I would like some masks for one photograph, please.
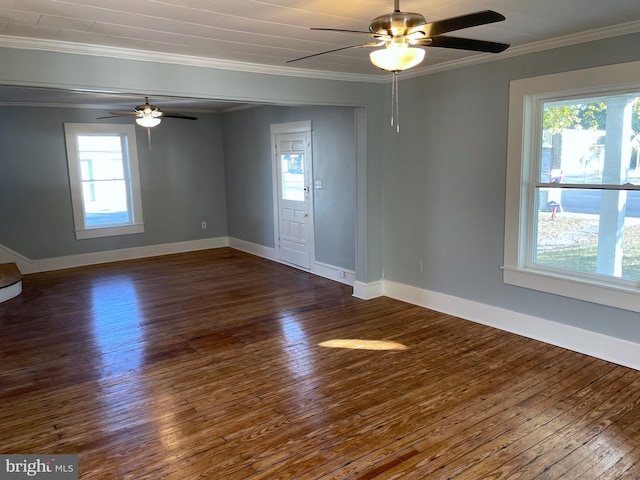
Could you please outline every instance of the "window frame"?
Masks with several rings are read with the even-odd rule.
[[[144,228],[137,147],[134,125],[119,124],[65,123],[64,125],[72,204],[76,240],[133,234],[144,233]],[[90,134],[112,134],[126,137],[127,151],[123,157],[125,164],[125,181],[128,185],[128,208],[133,222],[129,223],[107,226],[101,225],[87,226],[85,222],[85,213],[81,169],[81,161],[79,153],[77,136]]]
[[[530,263],[532,248],[535,212],[531,212],[536,206],[532,185],[539,183],[537,176],[540,148],[539,142],[541,125],[538,121],[542,103],[568,97],[589,97],[640,92],[640,62],[618,64],[515,80],[510,83],[505,216],[505,233],[503,279],[504,283],[632,311],[640,312],[640,282],[626,281],[610,281],[604,276],[557,271]]]

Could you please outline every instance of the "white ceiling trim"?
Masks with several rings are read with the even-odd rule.
[[[274,66],[210,58],[132,49],[117,47],[51,40],[44,40],[35,38],[0,35],[0,47],[22,49],[95,56],[101,56],[131,60],[210,68],[243,72],[296,77],[375,83],[383,82],[384,78],[379,75],[363,75],[295,68],[283,66]]]
[[[114,105],[98,104],[91,104],[51,103],[27,102],[0,102],[0,106],[5,107],[19,107],[48,108],[62,108],[83,109],[106,110],[114,110]]]
[[[0,35],[0,47],[86,55],[112,57],[130,60],[143,61],[201,67],[262,74],[321,79],[375,83],[383,83],[391,80],[391,75],[363,75],[257,64],[202,57],[165,53],[116,47],[3,35]],[[436,65],[417,68],[403,73],[403,78],[411,78],[493,61],[516,56],[618,36],[640,32],[640,19],[613,26],[596,29],[510,48],[499,54],[481,54],[454,61],[444,62]]]

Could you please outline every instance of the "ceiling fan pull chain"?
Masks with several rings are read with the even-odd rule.
[[[399,133],[400,129],[399,118],[399,72],[394,70],[392,81],[392,105],[391,124],[392,128],[395,124],[397,133]]]
[[[392,82],[391,103],[391,124],[392,128],[394,126],[395,106],[395,80],[396,78],[395,71],[392,78]]]
[[[395,100],[396,106],[395,104],[396,114],[396,130],[398,134],[400,130],[399,104],[399,72],[395,72],[394,74],[396,81],[396,91]]]

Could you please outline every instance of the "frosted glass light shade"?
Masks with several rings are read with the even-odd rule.
[[[398,47],[392,46],[387,48],[372,51],[370,54],[370,61],[376,66],[382,69],[394,72],[408,69],[417,65],[423,61],[426,52],[422,48],[404,47]]]
[[[161,123],[161,119],[157,117],[149,116],[144,116],[142,117],[136,118],[136,123],[141,126],[149,128],[154,127],[160,124]]]

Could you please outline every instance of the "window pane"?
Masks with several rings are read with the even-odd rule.
[[[81,161],[81,170],[82,180],[102,180],[121,179],[125,178],[125,172],[122,148],[121,135],[78,135],[78,148]]]
[[[82,180],[101,180],[124,179],[124,163],[121,155],[115,156],[111,154],[106,154],[99,152],[82,152],[83,157],[81,160],[81,170]],[[87,158],[88,154],[92,156]]]
[[[79,151],[96,151],[119,152],[121,151],[121,139],[120,135],[81,135],[83,134],[77,136],[78,145]]]
[[[537,198],[537,218],[535,228],[534,263],[542,266],[585,273],[605,275],[622,278],[633,281],[640,281],[640,191],[608,191],[577,189],[539,188]]]
[[[122,151],[122,138],[120,134],[102,135],[77,135],[78,147],[80,158],[80,163],[85,222],[85,227],[90,228],[105,226],[128,224],[132,222],[129,204],[128,183],[125,152]]]
[[[556,182],[579,184],[603,184],[620,185],[628,183],[640,185],[640,94],[624,94],[543,103],[541,149],[539,177],[541,183]]]
[[[302,154],[285,154],[281,156],[281,164],[282,198],[285,200],[304,201],[304,166]]]
[[[122,224],[131,223],[132,221],[128,208],[127,195],[127,186],[125,181],[121,180],[112,180],[114,181],[87,182],[83,182],[83,196],[85,212],[85,223],[87,227],[93,227],[106,224]]]

